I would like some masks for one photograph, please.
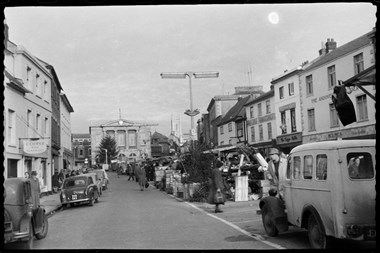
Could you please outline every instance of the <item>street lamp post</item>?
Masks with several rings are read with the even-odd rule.
[[[194,116],[195,116],[200,113],[199,109],[193,109],[193,103],[192,86],[191,77],[193,76],[196,78],[218,78],[219,76],[219,72],[184,72],[176,73],[170,72],[172,73],[166,72],[168,73],[161,73],[161,78],[166,79],[185,79],[187,76],[189,79],[190,99],[190,109],[187,110],[183,113],[191,117],[191,128],[190,132],[191,140],[193,140],[193,137],[195,133],[194,126]]]

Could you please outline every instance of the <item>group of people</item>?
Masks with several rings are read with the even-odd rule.
[[[146,172],[146,162],[139,161],[139,162],[128,164],[127,171],[127,172],[129,176],[128,181],[129,181],[132,179],[133,182],[135,180],[138,184],[140,188],[141,192],[142,191],[149,186],[147,179]]]
[[[283,187],[280,183],[285,177],[287,160],[281,155],[280,151],[276,148],[271,148],[269,153],[269,157],[268,168],[264,173],[265,178],[270,182],[271,195],[278,195],[282,200],[283,196]],[[212,163],[212,168],[210,184],[210,189],[208,197],[208,204],[215,204],[215,213],[223,212],[220,207],[220,205],[224,205],[226,197],[226,194],[230,187],[224,179],[222,175],[222,171],[224,167],[224,163],[219,160]],[[222,198],[218,198],[219,195]]]

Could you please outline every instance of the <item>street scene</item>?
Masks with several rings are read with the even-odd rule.
[[[120,249],[197,250],[306,250],[310,249],[375,250],[376,243],[376,6],[368,3],[318,3],[314,4],[257,4],[82,6],[9,6],[4,9],[4,167],[3,174],[4,250],[34,249],[39,250],[65,249],[94,250]]]

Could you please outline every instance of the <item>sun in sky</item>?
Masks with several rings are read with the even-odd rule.
[[[268,19],[270,22],[270,23],[275,24],[277,24],[279,21],[279,16],[277,12],[271,12],[270,14],[269,12]]]

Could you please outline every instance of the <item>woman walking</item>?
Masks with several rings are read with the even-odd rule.
[[[146,181],[146,173],[144,165],[143,167],[139,162],[139,183],[138,181],[140,188],[140,190],[143,191],[145,187]]]
[[[216,166],[212,169],[211,180],[211,185],[209,194],[208,199],[208,203],[211,204],[216,204],[215,213],[219,213],[224,212],[220,209],[220,205],[225,203],[225,189],[226,189],[224,181],[222,177],[221,171],[223,168],[223,164],[221,161],[217,160],[216,162]],[[218,196],[221,196],[221,199],[218,199]]]
[[[37,173],[36,171],[32,171],[31,174],[30,184],[31,186],[31,194],[33,202],[33,209],[37,209],[39,207],[40,203],[40,194],[41,192],[40,185],[39,181],[37,177]]]

